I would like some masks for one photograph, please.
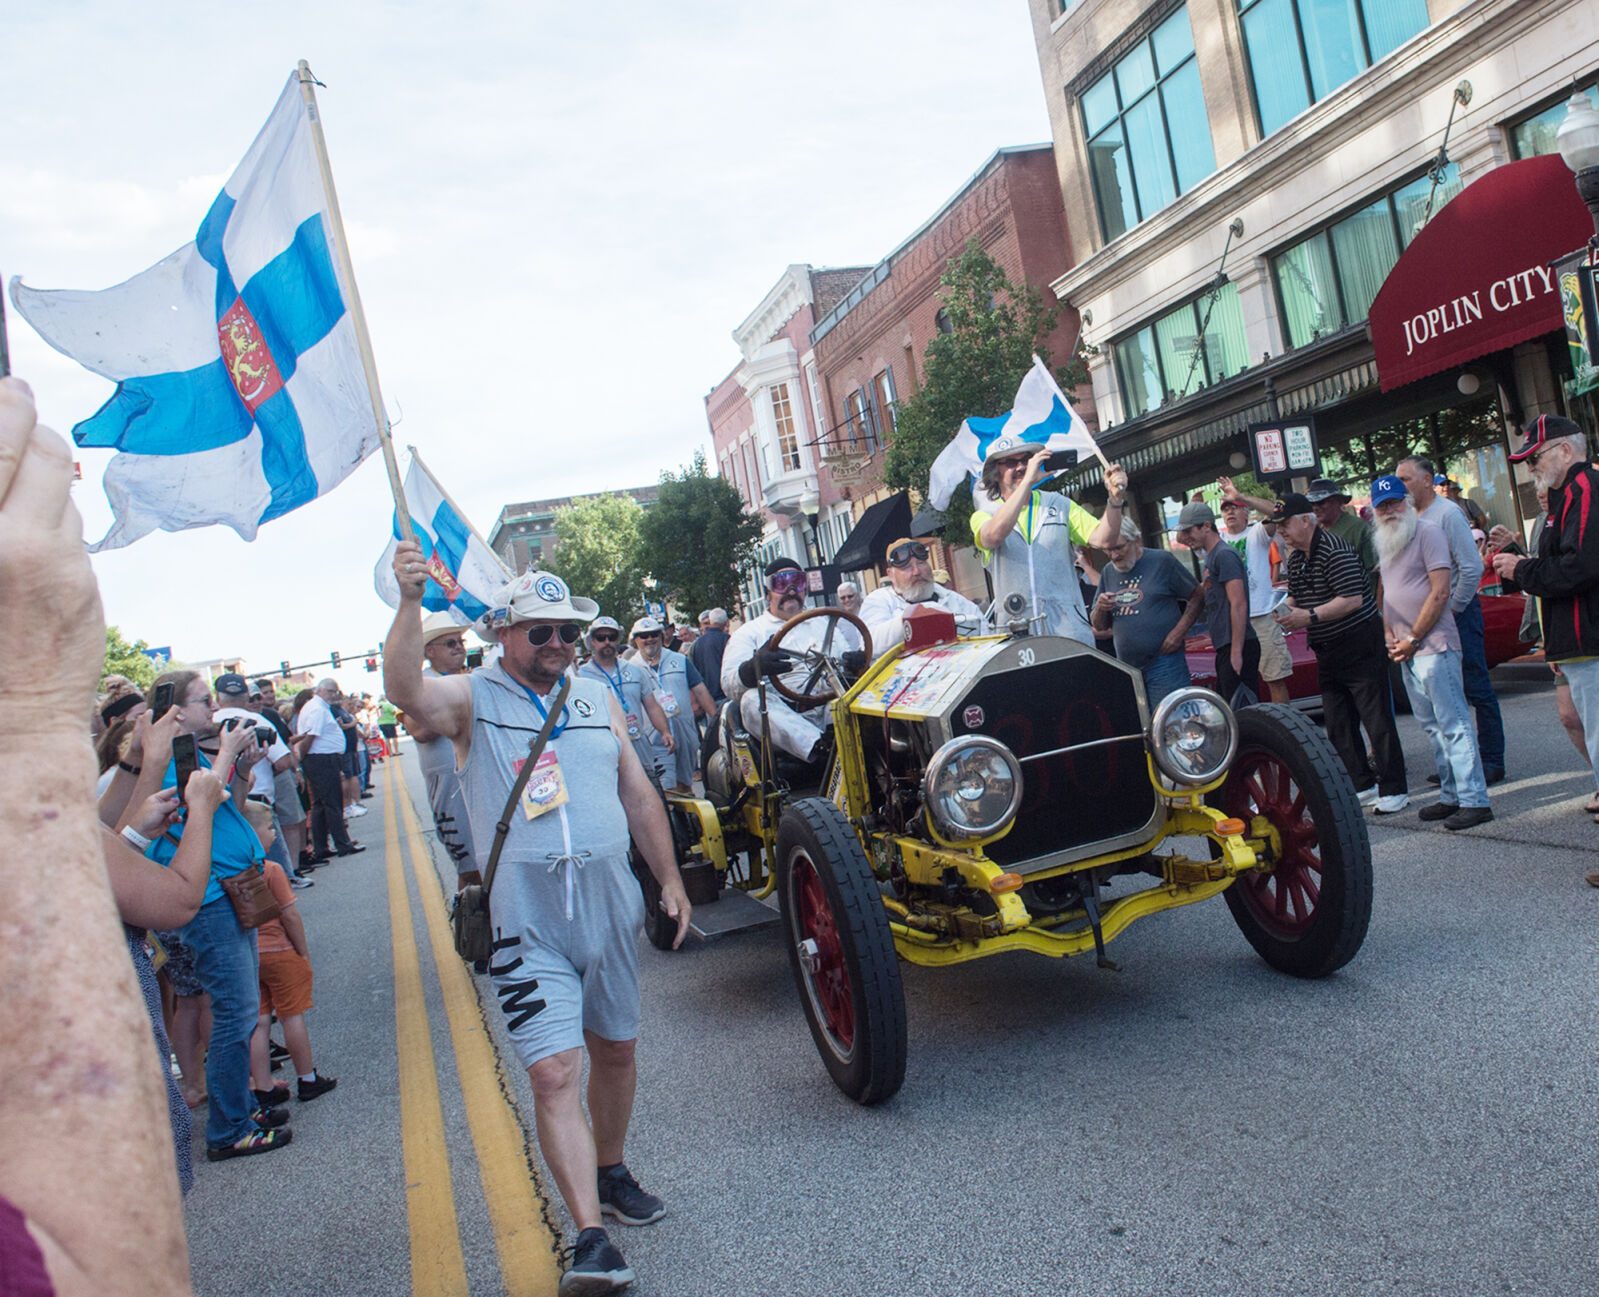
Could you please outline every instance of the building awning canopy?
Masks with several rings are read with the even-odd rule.
[[[858,571],[873,568],[883,561],[885,548],[893,541],[911,534],[911,514],[908,492],[902,491],[870,505],[863,513],[833,559],[834,566],[843,571]]]
[[[1558,285],[1548,263],[1585,244],[1593,232],[1592,220],[1576,191],[1572,174],[1558,155],[1546,155],[1496,167],[1462,190],[1416,235],[1385,280],[1369,311],[1369,323],[1383,392],[1563,327],[1564,319]]]

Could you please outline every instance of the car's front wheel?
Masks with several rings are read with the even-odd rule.
[[[832,1078],[843,1092],[861,1104],[875,1104],[895,1094],[903,1082],[907,1052],[906,1014],[897,957],[882,900],[858,837],[838,807],[818,797],[793,801],[783,812],[777,840],[777,883],[783,927],[798,988],[813,1039]]]
[[[1235,920],[1254,949],[1274,968],[1304,978],[1324,977],[1345,965],[1359,950],[1370,922],[1373,882],[1369,839],[1356,793],[1339,756],[1321,729],[1289,706],[1263,705],[1238,711],[1239,748],[1228,777],[1218,793],[1222,809],[1252,825],[1258,816],[1270,824],[1272,845],[1267,851],[1268,869],[1241,874],[1224,895]]]

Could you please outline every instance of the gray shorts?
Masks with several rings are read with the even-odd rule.
[[[307,818],[305,810],[301,803],[293,772],[289,769],[274,773],[274,809],[281,824],[286,827],[304,822]]]
[[[562,1051],[583,1047],[585,1029],[608,1041],[633,1040],[639,1032],[639,938],[643,917],[643,895],[624,853],[550,867],[548,861],[500,861],[490,901],[496,941],[490,971],[511,1038],[524,1067]],[[569,872],[571,917],[567,918]]]

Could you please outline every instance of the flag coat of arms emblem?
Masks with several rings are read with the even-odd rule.
[[[416,540],[421,545],[429,578],[421,603],[428,612],[446,611],[463,626],[482,617],[511,576],[497,555],[478,536],[452,504],[447,495],[414,453],[403,488]],[[400,591],[392,566],[400,531],[398,514],[394,515],[393,537],[374,568],[374,584],[379,597],[392,608],[400,607]]]
[[[154,530],[226,524],[250,541],[259,526],[331,490],[381,444],[344,284],[333,256],[333,226],[316,150],[312,113],[295,74],[289,80],[268,121],[198,227],[196,240],[121,285],[95,292],[34,290],[13,280],[12,297],[17,309],[53,347],[118,384],[99,412],[72,429],[78,446],[117,449],[103,481],[117,521],[94,549],[119,548]]]

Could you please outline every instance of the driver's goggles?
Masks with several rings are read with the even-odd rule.
[[[569,646],[576,643],[581,633],[579,626],[574,623],[567,623],[557,626],[545,623],[529,626],[526,633],[529,644],[535,647],[540,647],[550,642],[553,636],[558,634],[561,642]]]
[[[775,593],[786,594],[805,594],[808,589],[808,578],[805,572],[798,570],[783,570],[767,578],[768,589]]]
[[[928,560],[930,550],[925,544],[918,542],[908,542],[891,549],[886,557],[888,565],[895,568],[908,566],[913,560]]]

